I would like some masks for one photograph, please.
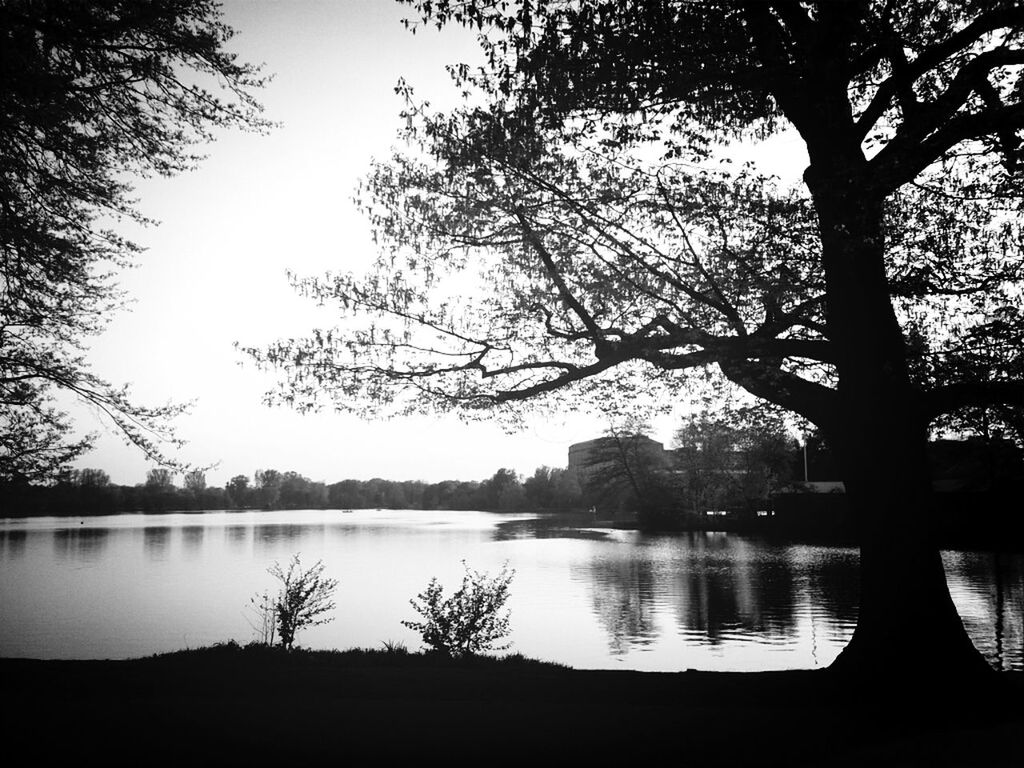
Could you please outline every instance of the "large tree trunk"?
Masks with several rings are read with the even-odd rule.
[[[851,173],[833,173],[815,178],[813,165],[807,177],[819,214],[827,289],[827,327],[838,356],[838,408],[825,433],[837,451],[848,496],[858,523],[861,549],[861,594],[859,618],[853,638],[834,664],[834,669],[893,675],[934,672],[975,674],[989,667],[973,646],[950,597],[939,553],[933,535],[933,499],[927,455],[927,426],[908,373],[903,335],[892,307],[883,259],[882,201],[864,192],[868,185]]]

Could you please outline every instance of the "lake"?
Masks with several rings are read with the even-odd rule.
[[[250,597],[277,585],[266,569],[300,552],[304,566],[323,560],[327,575],[339,579],[333,622],[301,631],[296,644],[312,648],[382,647],[383,642],[399,642],[418,650],[420,637],[399,622],[419,618],[408,602],[436,575],[448,592],[462,580],[463,560],[473,569],[496,574],[506,560],[515,571],[510,597],[512,652],[578,667],[647,670],[758,670],[824,667],[831,662],[850,638],[857,616],[857,551],[853,548],[770,542],[728,533],[650,534],[596,527],[583,517],[441,511],[311,510],[186,513],[69,518],[0,519],[0,656],[46,658],[126,658],[255,637]],[[950,590],[973,641],[995,667],[1024,670],[1024,555],[948,551],[943,553]],[[907,637],[907,654],[928,637]]]

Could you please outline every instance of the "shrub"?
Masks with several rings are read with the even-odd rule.
[[[266,590],[250,598],[250,607],[256,619],[248,621],[256,635],[255,643],[259,645],[273,646],[276,638],[276,628],[277,624],[275,607],[277,599]]]
[[[277,562],[267,571],[281,582],[281,589],[274,598],[266,593],[254,597],[251,602],[264,619],[258,628],[266,645],[273,644],[274,636],[273,627],[269,632],[265,629],[268,609],[273,617],[280,645],[290,650],[293,646],[296,633],[306,627],[324,624],[334,619],[323,615],[335,608],[332,596],[338,580],[325,577],[323,562],[319,561],[307,569],[302,568],[298,555],[294,555],[285,570]]]
[[[449,597],[443,597],[443,589],[435,577],[431,580],[426,589],[410,602],[414,609],[423,617],[424,621],[402,621],[403,625],[419,632],[425,645],[435,651],[451,657],[460,657],[490,650],[502,650],[510,646],[494,644],[509,634],[509,611],[501,611],[509,596],[509,586],[514,574],[506,562],[499,574],[492,579],[487,574],[471,570],[463,560],[465,572],[460,588]]]

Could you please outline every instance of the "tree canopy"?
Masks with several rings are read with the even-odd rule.
[[[119,1],[102,3],[6,2],[0,5],[0,191],[0,404],[0,479],[50,479],[91,446],[95,435],[76,435],[71,419],[53,399],[56,392],[71,394],[97,410],[128,440],[154,459],[173,464],[164,447],[177,444],[169,421],[183,409],[180,405],[149,407],[135,403],[127,389],[110,384],[90,367],[85,356],[86,340],[100,332],[126,299],[116,285],[117,271],[131,264],[142,248],[116,232],[118,222],[150,223],[135,204],[131,178],[154,174],[171,175],[193,168],[200,159],[197,148],[222,128],[263,129],[269,126],[252,94],[265,82],[255,66],[240,62],[226,47],[234,32],[221,21],[219,7],[213,0]]]
[[[1024,6],[1012,0],[925,3],[884,0],[686,2],[682,0],[494,3],[481,0],[414,0],[410,26],[460,24],[478,29],[485,64],[450,68],[466,102],[449,112],[435,112],[402,83],[405,148],[374,167],[356,196],[372,223],[382,254],[370,274],[296,278],[301,293],[339,307],[346,325],[250,352],[258,362],[285,372],[277,397],[302,409],[328,403],[368,415],[416,409],[480,412],[566,393],[616,407],[660,383],[670,399],[684,396],[691,372],[710,370],[754,396],[812,422],[834,448],[861,536],[861,601],[857,632],[839,662],[878,672],[901,670],[900,637],[930,627],[929,659],[964,670],[985,666],[970,644],[948,592],[931,531],[932,490],[926,447],[928,428],[1018,428],[1024,404],[1020,166],[1024,121]],[[809,161],[800,188],[788,188],[748,167],[723,165],[730,142],[763,138],[786,129],[800,138]]]
[[[832,98],[842,103],[850,145],[860,154],[864,197],[884,199],[885,292],[906,335],[915,386],[928,392],[919,411],[924,422],[970,407],[985,409],[989,419],[1020,430],[1021,310],[1020,204],[1015,185],[1021,123],[1018,9],[1012,4],[932,4],[648,3],[523,4],[514,13],[486,3],[417,4],[425,20],[479,26],[489,63],[479,71],[454,66],[454,80],[471,94],[465,108],[434,114],[407,89],[405,151],[374,166],[358,194],[384,252],[370,276],[333,275],[295,279],[300,291],[364,322],[356,332],[323,331],[251,353],[288,371],[282,397],[306,408],[329,392],[336,406],[372,413],[408,409],[482,408],[531,399],[564,387],[605,392],[634,363],[661,376],[715,364],[731,381],[828,429],[840,345],[828,323],[826,274],[817,206],[805,189],[787,189],[751,168],[711,162],[709,144],[793,127],[824,144],[807,141],[813,168],[838,161],[840,136],[815,104]]]

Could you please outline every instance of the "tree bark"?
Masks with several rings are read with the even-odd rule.
[[[857,520],[861,554],[861,596],[858,623],[851,641],[832,666],[837,670],[902,677],[932,673],[977,675],[990,668],[970,641],[950,596],[940,555],[933,534],[933,494],[927,455],[927,420],[923,415],[920,396],[909,379],[903,335],[892,305],[885,271],[882,223],[883,200],[874,198],[865,179],[857,178],[855,161],[820,175],[812,164],[806,176],[818,211],[827,286],[827,329],[837,354],[837,411],[826,437],[836,449],[848,497]]]

